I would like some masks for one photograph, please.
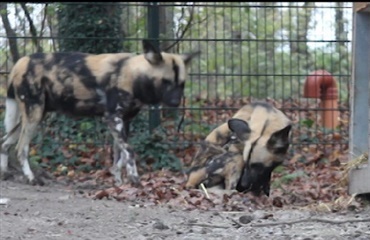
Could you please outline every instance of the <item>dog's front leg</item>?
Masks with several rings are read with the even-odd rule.
[[[105,120],[114,139],[114,143],[113,148],[114,152],[113,165],[110,171],[114,176],[116,184],[122,184],[122,168],[124,164],[126,166],[127,176],[130,181],[135,185],[139,185],[140,183],[133,151],[131,147],[127,144],[126,139],[127,139],[125,125],[124,127],[124,122],[121,117],[116,114],[110,114]]]

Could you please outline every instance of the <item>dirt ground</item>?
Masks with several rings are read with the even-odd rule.
[[[188,239],[196,240],[201,239],[296,239],[352,239],[370,239],[370,207],[358,212],[320,213],[299,209],[241,212],[220,212],[195,210],[189,211],[171,208],[167,206],[152,206],[140,205],[130,202],[120,202],[108,199],[94,200],[85,196],[82,191],[61,185],[51,186],[35,186],[9,181],[0,181],[0,235],[2,240],[13,239],[33,239],[37,240],[50,239],[81,239],[85,240],[92,239]]]

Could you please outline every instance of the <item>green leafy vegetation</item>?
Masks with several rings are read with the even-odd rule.
[[[79,4],[69,3],[59,3],[57,12],[58,20],[58,31],[60,51],[77,51],[91,53],[107,53],[122,52],[123,48],[124,33],[121,27],[121,9],[118,3],[112,2],[104,2],[86,3],[88,2]]]
[[[151,133],[149,130],[149,125],[147,115],[144,111],[136,117],[132,123],[130,127],[131,131],[129,142],[130,143],[140,159],[139,162],[142,166],[147,167],[150,165],[150,168],[157,170],[163,168],[177,171],[182,169],[182,164],[179,158],[174,154],[174,150],[179,149],[179,143],[173,139],[171,141],[168,135],[164,126],[160,126],[155,129]]]

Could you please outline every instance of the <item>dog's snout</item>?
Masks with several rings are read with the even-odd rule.
[[[170,99],[170,100],[168,104],[169,106],[173,107],[177,107],[179,106],[181,102],[181,98],[174,98]]]

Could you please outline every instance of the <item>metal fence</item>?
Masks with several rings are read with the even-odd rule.
[[[179,132],[184,139],[195,141],[205,136],[213,127],[229,118],[238,108],[252,100],[267,100],[287,114],[294,123],[292,143],[304,147],[308,145],[324,146],[328,144],[343,147],[348,145],[349,87],[351,68],[351,37],[352,19],[350,2],[297,2],[293,3],[289,2],[183,2],[169,3],[147,2],[122,2],[115,5],[121,10],[122,41],[126,52],[141,52],[140,39],[149,38],[158,41],[163,50],[182,53],[197,50],[202,50],[201,56],[192,63],[185,91],[185,102],[177,113],[177,117],[165,120],[167,115],[160,112],[153,107],[149,107],[142,113],[152,125],[162,116],[161,124],[166,129],[179,127]],[[26,15],[19,3],[7,3],[7,15],[15,34],[4,31],[4,26],[0,27],[0,92],[2,103],[5,96],[5,84],[8,73],[12,66],[9,39],[16,39],[21,56],[35,52],[41,44],[44,52],[59,51],[58,21],[55,3],[26,3],[30,15]],[[304,88],[307,80],[316,70],[324,70],[333,77],[335,92],[333,100],[337,105],[323,104],[322,91],[327,86],[320,85],[317,96],[305,95]],[[328,128],[323,121],[324,109],[335,116]],[[36,31],[30,28],[30,18]],[[87,3],[69,3],[78,5]],[[168,131],[169,136],[174,132]],[[107,36],[101,38],[111,39]]]

